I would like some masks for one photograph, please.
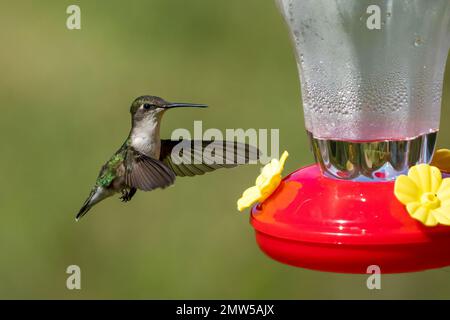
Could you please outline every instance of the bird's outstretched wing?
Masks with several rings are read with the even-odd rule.
[[[216,140],[212,141],[190,140],[161,140],[161,149],[160,160],[166,164],[178,176],[186,176],[203,175],[204,173],[213,171],[220,168],[230,168],[235,167],[241,164],[247,164],[252,162],[256,162],[259,158],[259,151],[257,148],[247,144],[233,141],[228,141]]]
[[[130,151],[127,156],[126,165],[125,182],[130,187],[145,191],[150,191],[159,188],[164,188],[174,183],[175,179],[175,173],[162,162],[135,151]]]

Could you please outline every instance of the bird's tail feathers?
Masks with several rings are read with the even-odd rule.
[[[88,203],[90,202],[86,202],[79,211],[76,217],[76,221],[78,221],[89,211],[92,206]]]
[[[79,221],[83,216],[87,214],[90,209],[96,204],[102,200],[109,196],[102,187],[94,187],[91,191],[88,197],[81,208],[76,216],[76,221]]]

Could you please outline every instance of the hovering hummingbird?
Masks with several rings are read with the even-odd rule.
[[[149,191],[159,188],[165,188],[174,183],[176,176],[189,176],[200,175],[221,168],[230,168],[259,158],[259,150],[255,147],[242,143],[231,141],[164,140],[160,139],[160,127],[163,114],[169,109],[182,107],[205,108],[205,104],[179,103],[173,103],[156,96],[140,96],[133,101],[130,108],[132,123],[130,132],[124,143],[110,159],[103,165],[93,188],[76,217],[77,221],[87,213],[94,205],[116,193],[122,193],[120,199],[124,202],[129,202],[138,190]],[[209,146],[215,149],[213,161],[202,152]],[[182,156],[172,152],[181,142],[184,147]],[[218,148],[222,152],[217,152]]]

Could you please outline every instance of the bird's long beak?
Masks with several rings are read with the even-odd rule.
[[[186,107],[201,108],[205,108],[208,106],[203,104],[184,103],[167,103],[163,108],[167,109],[171,108]]]

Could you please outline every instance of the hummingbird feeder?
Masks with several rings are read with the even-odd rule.
[[[288,26],[294,45],[300,77],[305,124],[316,163],[295,171],[282,180],[274,192],[251,209],[251,223],[255,230],[257,243],[265,253],[274,259],[290,265],[317,270],[347,273],[365,273],[370,265],[378,265],[383,273],[409,272],[442,267],[450,265],[450,188],[450,179],[442,179],[438,168],[428,165],[432,159],[439,125],[444,70],[450,43],[450,2],[446,0],[277,0],[278,6]]]

